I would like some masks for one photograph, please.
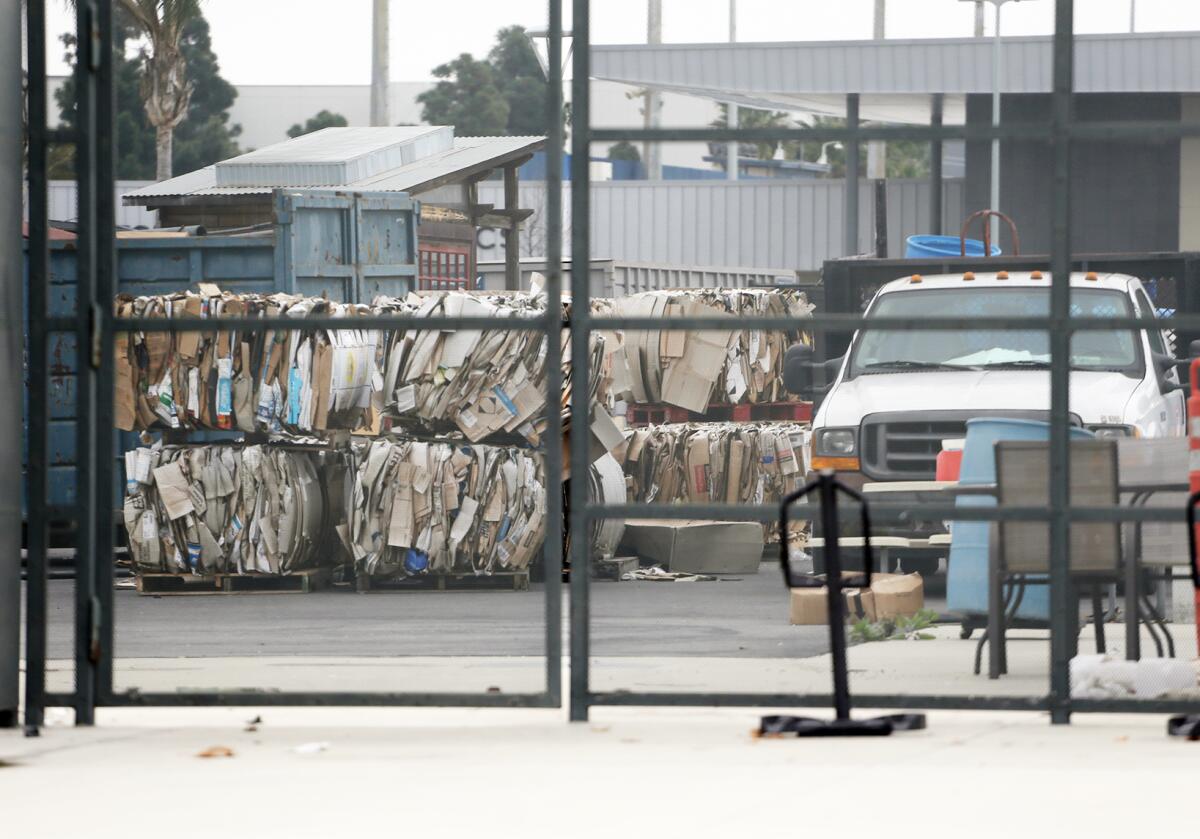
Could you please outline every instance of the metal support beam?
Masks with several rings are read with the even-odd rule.
[[[112,692],[114,555],[116,536],[112,511],[118,506],[115,494],[116,435],[114,410],[115,346],[111,333],[112,303],[117,291],[115,203],[107,197],[114,194],[116,89],[114,73],[113,4],[105,2],[98,6],[98,23],[101,47],[97,69],[96,96],[96,167],[95,176],[97,207],[95,301],[93,307],[93,345],[90,354],[95,377],[95,461],[99,465],[95,490],[95,583],[93,604],[98,613],[93,619],[97,699],[101,705]]]
[[[929,232],[936,235],[941,234],[943,229],[943,141],[935,138],[931,143],[930,166],[930,180],[931,190]],[[932,98],[930,123],[932,128],[939,128],[943,125],[944,94],[935,94]]]
[[[515,291],[520,290],[521,285],[520,262],[520,225],[514,217],[513,223],[505,230],[505,289]],[[519,196],[518,169],[513,165],[504,169],[504,191],[505,211],[512,212],[519,209]]]
[[[19,474],[21,467],[20,429],[22,421],[23,359],[22,256],[18,235],[22,213],[22,149],[23,145],[21,39],[22,3],[18,0],[0,0],[0,231],[4,231],[7,246],[0,249],[0,359],[0,425],[8,442],[0,451],[0,473],[11,476]],[[17,725],[19,667],[21,483],[9,480],[0,485],[0,729]]]
[[[1071,333],[1067,329],[1070,312],[1070,139],[1066,131],[1072,119],[1073,65],[1073,0],[1056,0],[1052,106],[1052,120],[1055,136],[1053,143],[1053,176],[1049,196],[1052,208],[1051,263],[1052,277],[1050,311],[1052,326],[1049,334],[1051,354],[1050,457],[1050,600],[1051,629],[1050,702],[1052,723],[1067,724],[1070,719],[1069,666],[1075,648],[1079,605],[1073,595],[1069,571],[1070,553],[1070,522],[1067,515],[1070,498],[1069,402]]]
[[[93,725],[97,695],[96,673],[98,660],[96,630],[100,616],[95,597],[97,511],[96,412],[96,382],[91,362],[96,295],[98,231],[97,135],[100,129],[97,117],[97,75],[103,43],[100,39],[96,0],[79,0],[77,7],[76,111],[80,135],[75,157],[77,189],[77,276],[75,320],[77,401],[76,430],[77,469],[76,474],[77,501],[75,521],[76,557],[75,611],[75,725]],[[102,198],[111,204],[111,190]]]
[[[48,424],[47,327],[45,320],[49,271],[48,255],[47,100],[45,83],[33,83],[28,89],[29,238],[28,243],[28,301],[29,319],[27,464],[26,485],[27,542],[25,728],[27,734],[36,735],[44,720],[45,692],[45,666],[48,610],[46,553],[48,544],[47,511]],[[45,31],[45,0],[27,0],[28,77],[32,80],[44,80],[46,76]]]
[[[547,405],[554,405],[551,395],[562,392],[561,357],[562,243],[563,72],[562,51],[562,0],[549,0],[547,113],[548,139],[546,151],[547,265]],[[546,531],[544,546],[547,692],[554,706],[561,706],[562,642],[563,488],[561,478],[563,467],[561,412],[552,409],[547,412],[548,426],[547,439],[553,442],[546,449],[547,505]]]
[[[589,543],[586,518],[589,409],[588,379],[589,357],[588,343],[590,223],[590,185],[588,156],[590,119],[590,0],[573,0],[574,57],[573,62],[571,156],[572,246],[571,275],[572,305],[570,342],[572,363],[570,457],[571,475],[569,498],[570,542],[570,686],[569,717],[571,721],[586,721],[588,717],[589,693]]]
[[[859,94],[848,94],[846,103],[848,138],[845,143],[846,172],[845,177],[845,212],[843,256],[853,256],[859,252],[858,234],[859,230],[859,154],[860,142],[856,132],[859,127]]]

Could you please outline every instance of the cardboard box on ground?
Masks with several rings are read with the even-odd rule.
[[[852,588],[843,589],[847,619],[851,621],[863,619],[873,622],[913,616],[924,607],[923,578],[917,573],[905,574],[873,573],[870,589]],[[828,586],[792,589],[790,593],[790,623],[794,625],[826,625],[828,621]],[[861,577],[860,572],[843,572],[844,578]]]
[[[654,563],[673,573],[710,574],[744,574],[757,573],[763,550],[762,526],[754,522],[655,520],[627,520],[625,526],[624,543],[635,552],[642,561]]]

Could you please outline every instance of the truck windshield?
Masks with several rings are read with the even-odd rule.
[[[1047,369],[1051,352],[1047,332],[1039,330],[999,330],[966,328],[960,331],[863,331],[856,340],[850,367],[850,375],[920,370],[985,369]],[[975,287],[959,289],[908,290],[881,295],[869,310],[868,317],[905,317],[917,320],[932,315],[947,317],[1017,317],[1046,316],[1049,311],[1049,289],[1021,287],[1009,288]],[[1139,376],[1142,371],[1142,352],[1136,332],[1128,330],[1091,330],[1073,334],[1071,349],[1072,369],[1117,371]],[[1075,317],[1119,317],[1132,315],[1130,301],[1123,292],[1103,289],[1071,289],[1071,314]]]

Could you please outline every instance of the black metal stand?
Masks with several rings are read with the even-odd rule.
[[[896,714],[861,720],[852,719],[846,655],[844,586],[870,588],[874,560],[870,544],[870,525],[867,504],[863,496],[836,479],[832,470],[822,470],[816,479],[783,499],[780,512],[780,564],[787,589],[826,586],[832,663],[834,720],[779,715],[765,716],[761,719],[759,733],[763,735],[785,735],[801,737],[860,736],[888,736],[894,731],[920,730],[926,727],[925,714]],[[826,579],[809,575],[793,576],[789,562],[788,527],[789,506],[814,491],[818,492],[825,543]],[[837,501],[839,491],[859,502],[864,542],[864,566],[862,578],[843,579],[839,547]]]
[[[1191,579],[1196,593],[1195,602],[1200,610],[1200,565],[1197,561],[1197,539],[1195,513],[1196,504],[1200,502],[1200,492],[1192,494],[1189,498],[1186,511]],[[1200,714],[1190,714],[1171,717],[1168,721],[1167,731],[1169,736],[1181,737],[1194,741],[1200,741]],[[1200,641],[1200,614],[1196,615],[1198,641]],[[1196,377],[1193,372],[1193,383]]]

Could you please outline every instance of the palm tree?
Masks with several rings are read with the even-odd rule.
[[[141,92],[148,118],[156,132],[156,179],[164,180],[172,176],[173,131],[187,116],[193,88],[186,75],[186,61],[181,49],[185,26],[200,12],[200,0],[120,0],[121,4],[147,37],[150,47],[141,84]]]
[[[173,130],[187,117],[193,88],[187,78],[185,58],[182,51],[184,31],[189,22],[200,14],[200,0],[118,0],[119,6],[136,29],[149,42],[141,84],[141,94],[148,119],[156,133],[156,178],[164,181],[172,176]]]

